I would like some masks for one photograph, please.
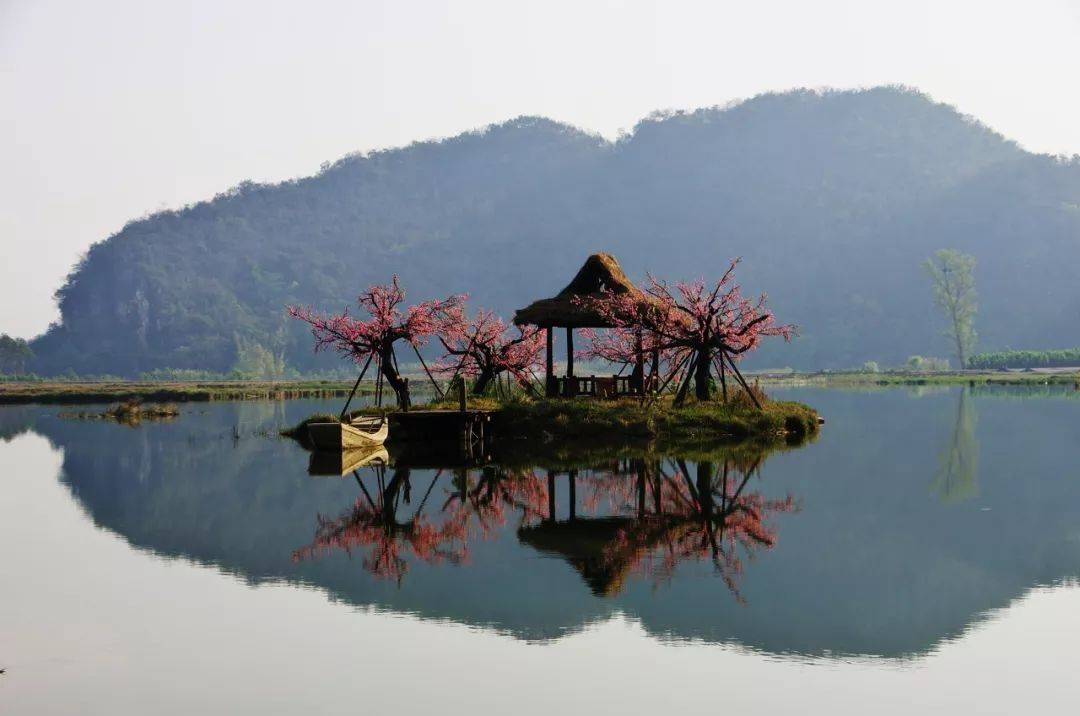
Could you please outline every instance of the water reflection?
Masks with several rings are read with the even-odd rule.
[[[513,521],[518,541],[536,550],[563,558],[578,571],[594,595],[617,595],[629,574],[649,575],[657,582],[670,580],[679,562],[708,560],[734,595],[741,600],[737,585],[746,558],[775,545],[776,533],[769,523],[775,515],[797,510],[795,497],[771,499],[747,488],[764,461],[764,452],[718,448],[711,453],[717,461],[698,459],[692,469],[683,458],[667,458],[650,454],[619,460],[607,468],[515,469],[493,464],[477,469],[437,470],[417,504],[413,499],[412,468],[400,461],[388,472],[380,451],[365,480],[360,467],[373,461],[368,455],[345,458],[356,466],[351,472],[360,493],[351,506],[336,517],[318,516],[314,542],[293,552],[294,561],[311,560],[338,549],[348,554],[363,550],[362,567],[376,577],[392,579],[400,585],[412,562],[463,564],[469,557],[469,540],[495,538]],[[560,520],[557,507],[560,482],[565,485],[566,514]],[[312,460],[328,462],[337,455],[315,456]],[[435,500],[429,500],[441,480],[444,485]]]
[[[935,475],[933,489],[944,502],[955,502],[967,500],[978,495],[977,475],[978,471],[978,444],[975,432],[977,414],[971,396],[972,388],[964,387],[957,392],[955,418],[948,442],[939,455],[939,467]]]
[[[905,390],[793,392],[792,396],[814,404],[830,420],[820,440],[810,447],[765,455],[726,448],[657,453],[526,444],[468,463],[399,453],[322,465],[292,443],[272,437],[274,428],[326,407],[316,403],[187,405],[179,421],[127,430],[114,425],[58,420],[55,408],[0,409],[0,437],[8,441],[31,429],[63,451],[61,480],[95,525],[154,555],[205,564],[253,583],[284,582],[314,589],[349,604],[454,621],[531,640],[557,637],[618,613],[656,636],[740,644],[774,654],[899,656],[924,653],[1038,586],[1080,576],[1080,428],[1073,391],[1020,400],[1023,391],[978,388],[914,394]]]

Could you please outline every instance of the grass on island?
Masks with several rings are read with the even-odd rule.
[[[172,404],[143,404],[140,400],[132,399],[110,407],[104,411],[96,413],[80,412],[59,413],[59,417],[67,419],[101,419],[110,420],[129,425],[137,425],[146,420],[170,420],[179,416],[180,412],[177,406]]]
[[[602,400],[584,399],[567,399],[526,402],[511,402],[501,406],[495,418],[496,430],[510,436],[535,436],[580,440],[601,439],[613,437],[672,440],[756,440],[767,442],[785,439],[803,440],[816,433],[819,427],[818,413],[803,404],[787,401],[766,400],[760,410],[748,402],[732,401],[726,404],[718,400],[700,402],[690,399],[682,406],[674,407],[670,398],[662,398],[651,405],[635,399]]]
[[[537,438],[543,441],[558,440],[617,442],[652,440],[683,443],[709,440],[734,442],[751,440],[763,443],[800,442],[813,437],[819,429],[819,416],[813,409],[800,403],[772,400],[759,388],[754,388],[763,407],[759,410],[743,391],[735,391],[727,404],[718,398],[700,402],[690,397],[684,405],[676,407],[670,395],[642,403],[638,398],[600,399],[585,397],[570,399],[534,399],[519,393],[505,398],[469,396],[468,408],[492,411],[492,430],[503,439]],[[308,423],[337,421],[338,415],[316,414],[281,434],[304,441]],[[457,399],[448,398],[416,406],[412,409],[434,409],[457,410]],[[382,409],[369,407],[356,411],[350,415],[377,413]]]

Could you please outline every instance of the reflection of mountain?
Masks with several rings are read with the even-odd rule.
[[[938,467],[939,449],[956,427],[956,391],[914,398],[902,390],[868,394],[826,391],[800,394],[829,418],[828,428],[813,447],[771,456],[753,486],[766,500],[798,495],[803,510],[775,522],[776,546],[747,565],[737,584],[745,603],[734,601],[724,581],[713,577],[711,560],[683,561],[659,590],[650,579],[626,577],[610,597],[597,597],[563,556],[549,558],[517,540],[518,512],[484,507],[485,525],[469,543],[468,562],[460,567],[416,560],[403,582],[375,579],[345,553],[335,550],[310,561],[292,562],[292,551],[312,543],[319,515],[338,516],[361,496],[353,478],[308,478],[308,455],[287,441],[251,437],[232,440],[236,406],[213,405],[168,424],[121,430],[112,424],[56,421],[47,410],[33,425],[64,451],[63,480],[93,520],[141,548],[212,564],[254,582],[282,579],[318,586],[342,601],[497,628],[525,639],[549,638],[619,611],[637,619],[653,634],[742,644],[772,652],[896,655],[922,652],[961,632],[989,609],[1006,606],[1033,586],[1080,575],[1080,430],[1073,401],[1054,398],[1026,401],[968,395],[978,409],[979,497],[947,505],[925,489]],[[462,490],[460,476],[447,471],[434,486],[428,505],[453,510],[463,499],[496,506],[515,498],[492,470],[469,472],[472,487]],[[528,524],[539,524],[547,513],[546,491],[518,497],[536,512]],[[436,472],[414,469],[412,505],[418,504]],[[582,519],[594,497],[584,469],[577,497]],[[559,488],[560,521],[567,518],[564,486]],[[592,514],[604,515],[607,503],[598,498]],[[634,503],[634,482],[623,480]]]

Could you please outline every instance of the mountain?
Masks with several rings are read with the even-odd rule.
[[[869,359],[892,365],[914,354],[948,354],[921,262],[940,247],[958,248],[977,257],[980,349],[1055,348],[1080,344],[1080,293],[1071,274],[1080,261],[1080,161],[1032,154],[954,109],[909,89],[889,87],[857,91],[799,91],[764,95],[731,106],[653,115],[615,142],[543,118],[525,117],[445,140],[345,157],[313,176],[273,185],[243,184],[204,203],[139,219],[90,249],[57,293],[62,321],[32,343],[36,371],[129,374],[161,367],[227,370],[254,354],[274,354],[300,370],[337,365],[333,356],[314,357],[308,333],[284,316],[285,304],[301,303],[338,311],[368,285],[398,273],[412,300],[468,291],[472,302],[511,316],[514,309],[562,289],[588,254],[602,250],[615,254],[635,281],[649,272],[671,279],[715,278],[731,257],[742,256],[741,283],[751,293],[766,291],[780,319],[799,323],[802,336],[790,345],[768,345],[752,358],[751,367],[848,368]]]

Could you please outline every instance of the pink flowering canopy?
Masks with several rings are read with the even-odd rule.
[[[666,282],[649,275],[645,301],[630,293],[617,294],[607,293],[599,297],[575,299],[595,310],[615,327],[616,335],[621,331],[620,346],[640,330],[647,345],[663,350],[709,346],[733,355],[743,354],[757,347],[763,337],[776,336],[789,340],[797,333],[794,325],[777,323],[774,315],[766,306],[766,297],[763,293],[756,300],[745,297],[733,275],[740,260],[735,258],[719,280],[709,289],[703,280],[676,283],[674,289]],[[613,342],[609,339],[597,349],[617,357],[621,351],[610,347]]]
[[[722,377],[724,361],[738,374],[733,361],[758,347],[763,337],[778,336],[788,341],[797,333],[794,324],[778,324],[763,294],[756,299],[746,297],[735,280],[736,258],[715,284],[708,286],[703,280],[676,283],[674,287],[649,275],[644,300],[640,294],[606,292],[599,296],[575,298],[575,302],[593,310],[614,328],[603,332],[589,332],[593,341],[585,356],[625,364],[635,359],[639,339],[643,351],[657,351],[668,364],[672,374],[695,372],[699,398],[708,396],[707,379],[711,369],[717,366]]]
[[[307,307],[288,306],[289,315],[309,323],[315,340],[315,350],[334,350],[344,357],[358,363],[372,355],[383,356],[388,355],[396,341],[404,340],[421,347],[432,336],[446,330],[453,314],[464,303],[464,296],[453,295],[445,299],[427,301],[405,307],[405,294],[395,274],[390,285],[372,285],[358,297],[357,304],[369,316],[365,319],[351,316],[346,308],[341,314],[331,315],[320,314]]]
[[[451,319],[439,337],[447,353],[434,365],[435,372],[454,375],[464,375],[486,383],[500,374],[508,373],[524,385],[531,385],[534,370],[542,365],[542,352],[544,348],[544,338],[538,329],[526,330],[511,327],[492,311],[480,309],[471,320],[466,318],[462,307],[458,306],[450,313]]]

